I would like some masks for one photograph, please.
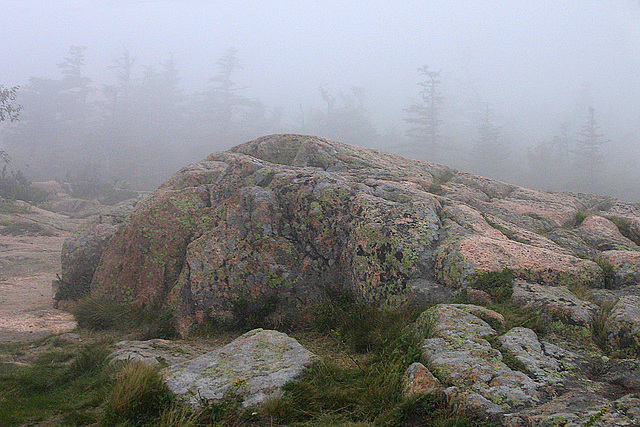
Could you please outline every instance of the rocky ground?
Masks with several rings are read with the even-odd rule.
[[[17,202],[16,207],[0,212],[0,343],[31,340],[40,338],[50,334],[72,330],[76,326],[70,313],[52,308],[52,283],[60,269],[60,254],[63,242],[80,221]]]
[[[300,320],[327,286],[344,288],[371,305],[393,306],[408,301],[442,303],[424,314],[423,365],[411,367],[413,377],[429,378],[462,412],[480,413],[504,425],[638,425],[640,354],[640,205],[594,195],[543,192],[511,185],[430,163],[417,161],[316,137],[296,135],[271,135],[213,155],[181,170],[138,206],[124,206],[94,219],[71,238],[62,255],[62,279],[73,286],[64,295],[87,295],[141,305],[170,309],[176,316],[178,330],[187,336],[191,328],[213,320],[247,317],[247,312],[273,304],[268,320],[275,327]],[[517,310],[534,315],[547,324],[543,335],[524,325],[508,324],[501,318]],[[470,304],[450,304],[465,297]]]

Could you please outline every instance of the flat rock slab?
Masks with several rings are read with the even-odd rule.
[[[205,401],[219,401],[226,397],[241,398],[244,408],[260,404],[267,398],[278,396],[283,385],[299,376],[305,367],[312,362],[314,355],[292,338],[283,333],[269,330],[256,329],[246,333],[227,345],[215,351],[207,353],[185,364],[171,368],[166,382],[173,393],[186,398],[193,407],[198,407]]]
[[[598,306],[592,303],[580,299],[575,295],[565,286],[559,286],[555,287],[523,282],[517,282],[514,286],[513,301],[517,304],[526,309],[541,309],[554,320],[559,320],[564,323],[581,326],[589,326],[598,310]]]
[[[123,361],[131,361],[140,362],[149,365],[172,366],[187,362],[201,355],[207,351],[200,348],[189,345],[183,342],[160,339],[151,339],[153,340],[140,341],[132,340],[122,341],[115,344],[116,349],[111,355],[112,362]]]

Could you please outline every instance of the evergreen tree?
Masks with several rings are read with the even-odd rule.
[[[570,134],[570,122],[561,123],[559,132],[552,139],[543,141],[527,152],[527,159],[530,172],[531,184],[546,190],[567,190],[571,189],[567,185],[570,172],[570,163],[569,158],[573,140]]]
[[[481,113],[477,131],[477,138],[474,151],[474,163],[478,172],[487,175],[495,176],[508,169],[508,161],[510,153],[508,148],[501,138],[500,128],[495,123],[494,112],[487,102]]]
[[[589,106],[587,121],[579,133],[579,138],[576,142],[576,146],[574,152],[574,168],[579,187],[585,191],[592,191],[596,189],[602,178],[602,172],[604,161],[601,151],[602,146],[609,142],[600,131],[600,127],[595,118],[595,109]]]
[[[417,84],[421,86],[419,102],[410,106],[405,110],[410,116],[404,120],[412,125],[407,131],[407,136],[417,145],[425,148],[429,156],[437,156],[438,152],[441,148],[441,141],[440,128],[442,121],[440,117],[444,100],[440,90],[441,81],[440,77],[441,71],[431,71],[426,65],[418,69],[419,73],[423,76],[423,80]]]
[[[364,98],[365,92],[364,88],[357,86],[351,86],[349,92],[340,92],[337,97],[331,94],[324,84],[319,89],[321,96],[326,104],[326,110],[317,112],[314,117],[311,132],[323,135],[329,138],[353,144],[364,146],[375,145],[378,135],[370,120],[368,112],[364,104]]]

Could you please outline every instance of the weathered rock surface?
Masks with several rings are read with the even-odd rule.
[[[540,310],[546,314],[551,320],[559,320],[568,324],[583,326],[587,326],[591,324],[593,317],[599,309],[598,305],[580,299],[576,296],[565,286],[550,287],[532,283],[520,282],[515,282],[512,299],[516,303],[525,309]]]
[[[134,209],[135,204],[132,200],[115,206],[108,214],[96,216],[75,231],[71,238],[65,241],[61,254],[61,260],[62,268],[60,278],[54,298],[54,307],[58,308],[60,302],[78,299],[89,293],[90,289],[90,284],[98,264],[107,245],[116,232],[129,218]]]
[[[246,333],[229,344],[217,350],[205,354],[183,364],[171,367],[165,381],[173,393],[185,398],[194,407],[200,406],[203,401],[218,401],[227,396],[241,399],[244,407],[258,405],[268,398],[278,396],[283,385],[299,376],[303,369],[312,362],[314,355],[299,344],[296,340],[276,331],[256,329]]]
[[[239,300],[275,298],[280,302],[275,316],[301,316],[307,306],[319,295],[321,286],[341,286],[354,292],[362,299],[377,304],[391,304],[409,299],[447,301],[456,290],[469,286],[480,273],[511,268],[516,278],[539,286],[604,287],[606,273],[591,259],[601,253],[611,258],[625,248],[625,261],[615,265],[619,288],[637,284],[638,248],[633,241],[640,233],[640,208],[605,197],[531,190],[462,172],[446,167],[311,136],[273,135],[243,144],[182,169],[137,207],[121,227],[95,222],[86,232],[75,234],[63,259],[63,280],[71,283],[90,277],[93,295],[175,310],[182,333],[209,316],[233,317],[233,307]],[[568,304],[587,311],[568,316],[569,321],[587,322],[589,308],[568,297]],[[576,226],[584,212],[591,214]]]
[[[173,311],[182,334],[211,317],[228,318],[246,315],[237,308],[277,303],[269,317],[272,322],[304,320],[310,306],[326,286],[343,287],[370,304],[391,305],[407,301],[434,301],[441,304],[422,315],[415,328],[425,334],[422,363],[408,369],[406,394],[444,392],[465,412],[481,412],[507,425],[581,425],[594,415],[602,425],[635,425],[640,399],[630,376],[618,377],[586,372],[604,356],[569,352],[560,341],[546,342],[524,327],[505,331],[502,315],[477,305],[447,303],[462,290],[478,304],[492,304],[490,292],[476,286],[486,273],[510,271],[516,279],[511,303],[543,313],[554,324],[591,339],[592,328],[601,328],[616,354],[638,355],[640,338],[640,206],[594,195],[544,192],[522,188],[438,165],[310,136],[273,134],[215,154],[180,170],[148,198],[122,214],[95,220],[68,241],[63,257],[63,282],[69,285],[61,300],[92,292],[93,296]],[[259,398],[244,400],[250,406],[268,394],[249,380],[252,334],[225,352],[206,354],[182,369],[187,380],[172,385],[195,403],[198,395],[218,400],[225,392],[247,392]],[[229,368],[227,354],[244,354],[247,368]],[[215,378],[195,374],[200,368],[209,370]],[[279,383],[279,376],[267,375],[267,384]],[[606,322],[600,317],[614,306]]]
[[[514,328],[499,336],[491,324],[499,326],[501,315],[482,307],[460,304],[441,304],[423,313],[414,326],[416,332],[428,334],[423,343],[423,355],[427,369],[435,376],[460,413],[482,413],[492,420],[508,426],[527,426],[550,425],[582,426],[592,416],[596,417],[594,425],[639,425],[637,405],[640,399],[633,373],[640,369],[637,362],[629,362],[598,378],[584,369],[591,363],[583,357],[547,342],[541,342],[532,330],[520,327]],[[507,358],[514,358],[520,363],[519,368]],[[433,389],[427,389],[424,393],[432,393]],[[425,372],[421,377],[429,377]]]
[[[153,339],[144,341],[134,340],[121,341],[115,344],[115,349],[110,356],[112,363],[123,361],[131,361],[138,362],[153,366],[156,365],[165,367],[178,365],[184,363],[201,355],[207,351],[200,346],[196,347],[192,345],[181,342],[162,339]]]
[[[640,296],[626,296],[617,301],[605,323],[605,329],[609,343],[615,348],[627,352],[632,355],[640,355]]]

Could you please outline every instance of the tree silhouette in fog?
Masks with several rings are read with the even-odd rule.
[[[473,162],[477,172],[489,176],[494,176],[497,169],[506,170],[510,154],[509,149],[502,139],[500,129],[495,123],[495,113],[487,102],[480,115],[478,123],[476,141],[473,153]]]
[[[404,120],[412,126],[407,131],[407,135],[413,143],[426,149],[427,156],[436,157],[441,148],[441,140],[440,127],[442,124],[441,116],[444,99],[441,92],[441,71],[431,71],[427,65],[418,68],[418,72],[423,76],[423,80],[417,84],[422,88],[420,91],[420,100],[404,110],[410,116]]]
[[[602,179],[604,160],[601,149],[609,140],[604,138],[604,134],[600,133],[600,128],[595,117],[595,107],[589,107],[587,120],[579,133],[579,137],[576,142],[574,152],[574,168],[578,187],[582,190],[591,191],[595,190]]]

